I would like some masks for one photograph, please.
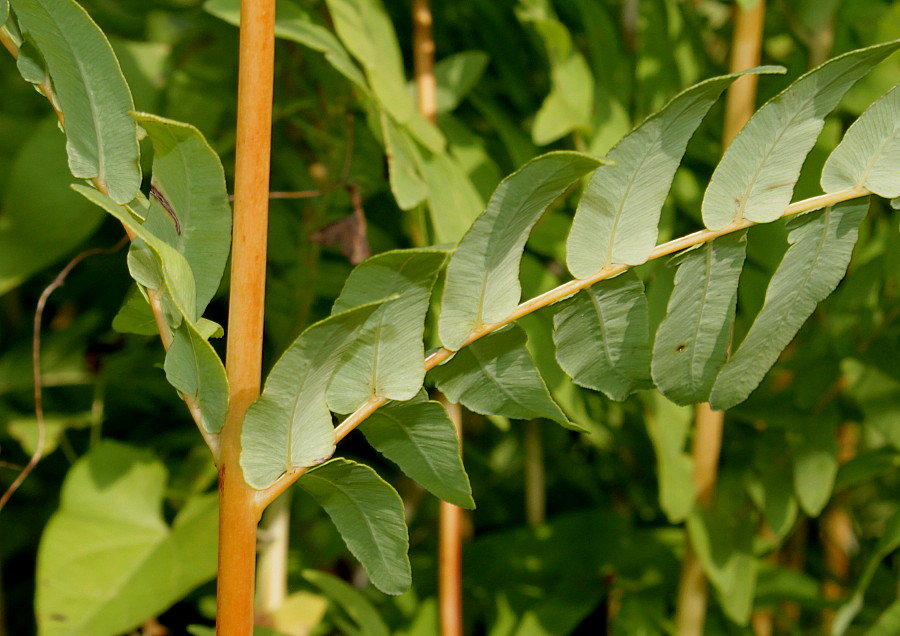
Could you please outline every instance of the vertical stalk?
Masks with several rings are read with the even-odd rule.
[[[241,429],[246,409],[258,397],[260,389],[267,236],[274,51],[275,0],[242,0],[241,15],[233,240],[226,369],[231,391],[228,414],[221,435],[219,470],[220,511],[219,516],[219,563],[217,597],[217,633],[221,636],[251,636],[253,629],[257,523],[261,512],[256,502],[256,492],[247,485],[239,463]]]
[[[540,526],[545,522],[546,508],[546,499],[544,461],[541,436],[537,420],[532,419],[525,422],[525,464],[524,468],[525,476],[525,506],[527,523],[531,528]]]
[[[284,602],[287,595],[287,565],[289,545],[291,501],[291,491],[287,490],[270,504],[263,515],[260,528],[259,554],[258,559],[256,605],[258,614],[265,624],[271,626],[271,619]]]
[[[463,636],[462,605],[462,531],[463,510],[454,505],[441,500],[439,515],[439,579],[438,583],[440,630],[441,636]],[[442,400],[449,415],[454,424],[461,444],[462,437],[461,416],[461,406]]]
[[[707,508],[711,507],[714,500],[725,412],[711,410],[708,403],[697,405],[693,448],[694,474],[698,504]],[[708,601],[707,581],[698,558],[688,537],[679,585],[675,623],[678,636],[702,636]],[[755,6],[746,10],[736,3],[730,66],[730,73],[758,66],[760,58],[765,12],[765,0],[759,0]],[[753,113],[755,108],[757,80],[755,75],[740,77],[728,88],[723,136],[723,149],[728,146]]]

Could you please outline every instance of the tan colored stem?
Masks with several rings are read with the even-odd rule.
[[[753,8],[745,11],[739,7],[735,8],[734,30],[729,71],[733,73],[742,71],[759,65],[765,16],[765,0],[760,0]],[[758,75],[752,74],[743,76],[734,81],[728,90],[726,97],[726,112],[723,139],[723,148],[727,147],[750,118],[755,110]]]
[[[441,500],[439,512],[439,565],[438,586],[440,629],[440,636],[463,636],[462,583],[462,541],[463,509]],[[443,403],[460,439],[460,447],[462,450],[462,439],[461,410],[460,406],[442,399]]]
[[[219,563],[217,597],[217,633],[221,636],[250,636],[253,630],[257,524],[262,511],[254,490],[247,485],[240,466],[241,432],[245,411],[260,394],[267,239],[273,79],[275,0],[242,0],[241,5],[233,239],[226,367],[231,394],[226,422],[222,430],[219,469],[220,504],[219,527]]]
[[[436,79],[434,73],[435,46],[432,34],[432,16],[429,0],[413,0],[412,15],[414,31],[413,38],[414,71],[416,80],[418,111],[433,123],[436,119],[437,111],[437,104]]]
[[[538,421],[530,420],[525,423],[525,431],[524,444],[525,501],[526,519],[529,526],[533,528],[544,524],[546,512],[546,498],[544,461],[542,441]]]
[[[614,277],[633,267],[629,265],[613,265],[599,270],[587,278],[572,280],[522,303],[503,320],[476,328],[465,342],[461,348],[469,345],[481,338],[526,315],[572,296],[578,292],[604,280]],[[728,225],[718,230],[702,230],[673,240],[656,247],[648,258],[649,261],[673,254],[725,235],[757,225],[751,221],[743,220]],[[791,204],[780,217],[786,217],[834,205],[838,203],[872,194],[868,189],[860,187],[839,192],[813,197]],[[389,400],[381,397],[373,397],[342,421],[335,429],[337,441],[341,440]],[[307,468],[293,468],[285,473],[276,483],[258,494],[260,505],[266,505],[282,493],[305,472]],[[455,352],[441,347],[429,354],[425,360],[425,369],[429,370],[451,358]]]

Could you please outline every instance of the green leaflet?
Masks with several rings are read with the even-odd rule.
[[[653,378],[659,390],[668,398],[678,404],[686,405],[707,401],[719,369],[726,359],[734,319],[738,284],[745,259],[746,245],[746,232],[739,232],[716,239],[673,259],[678,265],[674,289],[668,303],[667,312],[657,331],[654,346],[652,366]]]
[[[703,220],[708,228],[715,230],[743,218],[756,222],[770,222],[780,217],[789,204],[794,186],[804,161],[822,129],[825,117],[835,108],[846,91],[857,81],[900,46],[900,40],[847,53],[831,60],[804,75],[758,110],[728,148],[715,171],[704,196],[702,207]]]
[[[476,190],[457,158],[445,152],[434,153],[424,150],[419,172],[427,185],[428,210],[434,235],[434,240],[439,243],[457,243],[463,236],[484,208],[484,200]]]
[[[181,232],[177,234],[173,219],[157,200],[151,196],[151,206],[144,225],[183,254],[190,265],[196,287],[196,313],[201,316],[219,286],[230,250],[231,224],[231,207],[228,200],[223,168],[217,155],[197,129],[190,125],[147,114],[136,114],[135,118],[149,135],[154,147],[152,182],[168,202],[179,220]]]
[[[350,618],[355,624],[359,636],[390,636],[390,631],[378,611],[364,593],[341,579],[324,571],[310,570],[302,570],[302,576],[314,585],[331,601],[338,605]],[[350,634],[350,629],[344,631]]]
[[[299,43],[324,54],[327,61],[367,96],[369,92],[369,87],[361,71],[352,60],[344,47],[327,28],[314,22],[309,14],[292,1],[276,0],[276,13],[275,36]],[[207,0],[202,7],[209,13],[235,26],[240,25],[240,0]]]
[[[896,600],[879,616],[877,620],[862,636],[892,636],[900,632],[900,600]]]
[[[36,46],[47,63],[53,83],[54,92],[64,116],[70,169],[74,176],[80,178],[95,178],[106,187],[110,197],[117,203],[127,203],[137,194],[141,179],[136,123],[127,114],[133,110],[132,98],[115,56],[105,36],[82,8],[72,0],[12,0],[12,6],[26,35]]]
[[[834,636],[839,636],[845,633],[863,606],[865,592],[869,586],[880,563],[900,546],[900,510],[897,510],[885,523],[883,532],[876,545],[871,556],[858,580],[857,584],[849,600],[836,612],[830,633]]]
[[[511,327],[484,337],[461,350],[448,362],[435,368],[431,372],[437,387],[451,402],[460,403],[475,412],[482,414],[494,414],[516,419],[530,419],[536,417],[551,419],[572,430],[583,430],[570,422],[552,399],[526,348],[526,337],[522,329],[515,324]]]
[[[182,254],[151,232],[133,216],[127,208],[116,204],[107,196],[87,186],[73,184],[72,188],[119,220],[137,236],[154,255],[163,278],[159,287],[165,294],[167,312],[176,314],[167,316],[167,321],[174,332],[175,340],[166,355],[165,367],[167,379],[179,391],[198,400],[201,408],[201,426],[210,433],[216,433],[222,429],[230,391],[222,362],[205,337],[214,330],[210,322],[197,317],[193,277],[190,266]]]
[[[308,327],[287,349],[269,373],[261,396],[247,411],[241,435],[241,464],[247,483],[260,491],[274,483],[283,473],[292,468],[313,466],[326,460],[333,454],[336,440],[332,420],[325,397],[327,385],[343,355],[367,319],[383,303],[375,302],[331,316]]]
[[[217,497],[213,494],[195,496],[178,512],[171,527],[163,520],[162,507],[167,478],[165,466],[148,452],[105,439],[73,465],[64,481],[60,505],[43,534],[39,548],[36,606],[40,635],[49,636],[110,636],[131,631],[150,617],[157,616],[197,586],[215,576],[216,566]]]
[[[482,325],[502,320],[515,308],[520,299],[519,266],[522,252],[530,231],[544,210],[574,182],[598,166],[602,162],[583,154],[572,152],[552,152],[534,159],[500,183],[485,210],[476,220],[462,239],[448,266],[439,325],[440,336],[444,346],[453,350],[459,349],[474,330]]]
[[[461,460],[459,442],[454,426],[441,403],[431,401],[414,403],[392,403],[378,410],[360,425],[360,429],[373,447],[399,466],[403,472],[441,499],[467,509],[474,509],[475,505],[471,493],[471,488]]]
[[[678,406],[656,391],[645,393],[645,420],[647,431],[653,445],[656,459],[660,506],[671,523],[680,523],[686,519],[694,507],[696,490],[693,478],[693,458],[685,449],[693,418],[692,408]]]
[[[351,552],[362,564],[374,585],[384,593],[396,595],[405,592],[411,583],[411,572],[408,556],[408,537],[402,501],[396,491],[369,467],[343,458],[335,458],[309,471],[298,480],[298,484],[318,502],[331,518]]]
[[[560,366],[577,384],[603,393],[615,400],[623,400],[636,390],[650,387],[650,368],[648,308],[642,282],[634,272],[630,270],[617,277],[584,290],[559,304],[560,308],[554,316],[553,336],[556,347],[556,358]]]
[[[434,72],[436,83],[437,113],[444,113],[453,111],[478,82],[486,69],[489,59],[487,54],[482,51],[471,50],[459,52],[442,59],[435,64]],[[415,91],[415,84],[410,81],[409,86],[411,91]]]
[[[603,267],[618,263],[636,265],[645,262],[655,246],[661,209],[689,140],[712,105],[726,87],[745,73],[777,73],[781,67],[761,67],[748,71],[709,79],[684,91],[631,132],[612,149],[608,156],[609,164],[599,168],[592,177],[578,206],[567,243],[567,265],[575,278],[586,278]]]
[[[425,377],[424,354],[424,324],[433,285],[447,258],[446,251],[431,249],[409,249],[386,252],[368,259],[355,268],[346,281],[340,296],[335,302],[332,313],[337,313],[396,294],[397,298],[376,310],[361,328],[339,364],[328,387],[326,397],[330,409],[339,413],[350,413],[374,396],[401,401],[412,399],[421,388]]]
[[[9,0],[0,0],[0,26],[3,26],[8,18],[9,12]]]
[[[830,193],[862,186],[885,198],[900,197],[900,172],[897,168],[900,162],[900,84],[892,89],[869,107],[849,128],[840,144],[833,151],[826,162],[821,177],[821,183],[825,192]]]
[[[18,285],[28,277],[72,251],[94,232],[104,217],[96,208],[72,192],[69,186],[72,179],[68,172],[63,138],[54,117],[41,122],[18,151],[9,170],[0,208],[0,295]]]
[[[803,511],[811,517],[817,517],[831,498],[839,465],[837,436],[838,418],[836,412],[830,411],[810,417],[798,417],[790,424],[789,435],[793,453],[793,483],[798,502]]]
[[[422,161],[420,153],[414,141],[404,128],[395,123],[387,113],[382,111],[381,120],[388,165],[391,190],[400,208],[404,210],[409,210],[420,204],[428,194],[428,187],[419,173],[419,165]]]
[[[737,351],[721,369],[713,387],[709,401],[714,409],[723,410],[742,402],[757,386],[819,302],[831,293],[845,274],[858,233],[858,228],[868,209],[868,198],[843,203],[823,211],[807,214],[789,224],[789,248],[769,284],[764,305]]]

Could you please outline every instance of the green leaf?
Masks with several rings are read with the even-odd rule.
[[[152,310],[148,302],[137,286],[133,286],[129,291],[121,307],[112,322],[112,327],[118,332],[149,336],[157,335],[158,329]]]
[[[900,46],[900,40],[847,53],[831,60],[804,75],[759,109],[729,146],[714,173],[703,199],[702,212],[704,222],[709,229],[716,230],[744,218],[756,222],[770,222],[780,217],[789,205],[793,190],[805,158],[814,145],[824,123],[824,118],[835,108],[846,91],[857,81]]]
[[[484,337],[458,352],[450,361],[433,369],[431,373],[439,390],[452,402],[462,404],[474,412],[486,415],[500,415],[515,419],[530,419],[536,417],[544,417],[576,430],[582,430],[570,422],[552,399],[526,348],[526,337],[522,329],[515,324],[511,327]]]
[[[657,392],[650,392],[645,399],[647,406],[645,418],[648,433],[655,451],[660,505],[671,523],[680,523],[687,518],[694,506],[696,489],[693,478],[693,462],[691,454],[685,451],[685,447],[693,419],[693,409],[676,405]]]
[[[864,636],[893,636],[900,633],[900,600],[896,600],[880,615],[876,621],[864,634]]]
[[[831,635],[835,636],[844,634],[851,624],[856,616],[863,607],[864,596],[881,561],[900,547],[900,510],[896,510],[885,524],[883,532],[865,566],[851,597],[839,609],[835,615],[831,630]]]
[[[241,437],[241,464],[247,484],[261,491],[274,483],[283,473],[293,468],[314,466],[328,459],[333,454],[336,440],[331,416],[326,401],[326,389],[337,365],[364,323],[382,303],[378,301],[331,316],[310,326],[290,346],[276,363],[267,377],[261,397],[251,405],[246,414]]]
[[[369,95],[369,87],[361,71],[352,60],[344,47],[327,28],[314,22],[309,14],[295,3],[287,0],[276,0],[276,12],[275,33],[277,37],[296,42],[324,54],[325,58],[334,68],[348,79],[365,94]],[[240,0],[207,0],[203,7],[205,11],[235,26],[240,25]]]
[[[390,636],[390,631],[378,611],[362,593],[351,585],[335,576],[323,571],[311,570],[303,570],[301,574],[306,579],[321,590],[323,594],[345,612],[364,636]]]
[[[335,458],[309,471],[298,480],[298,484],[322,506],[331,518],[352,553],[364,567],[374,585],[385,594],[402,594],[411,584],[411,572],[408,556],[408,537],[402,501],[394,489],[377,475],[370,467],[342,458]]]
[[[59,510],[52,517],[42,537],[38,557],[37,618],[42,636],[112,636],[130,631],[144,621],[158,615],[204,581],[212,579],[216,570],[217,497],[211,493],[192,498],[178,513],[171,528],[161,514],[167,476],[164,465],[148,453],[113,441],[103,441],[73,465],[63,485]]]
[[[190,125],[147,114],[135,114],[135,118],[147,132],[154,145],[152,182],[169,204],[178,218],[181,231],[177,234],[173,220],[157,200],[153,199],[144,225],[153,233],[163,238],[184,255],[191,268],[196,288],[196,315],[200,316],[218,289],[230,250],[231,226],[231,207],[228,200],[223,168],[217,155],[197,129]]]
[[[821,183],[825,192],[830,193],[862,186],[887,199],[900,196],[900,151],[900,84],[873,103],[850,127],[841,142],[830,155],[823,168]]]
[[[425,378],[424,353],[424,324],[434,283],[447,258],[446,251],[431,249],[408,249],[382,253],[363,262],[350,274],[339,297],[335,302],[332,313],[337,313],[396,294],[397,298],[376,310],[363,326],[337,368],[328,388],[327,397],[329,408],[337,413],[350,413],[374,396],[401,401],[412,399],[420,389]]]
[[[795,419],[792,423],[789,434],[793,451],[794,467],[793,474],[794,490],[801,508],[809,517],[817,517],[831,498],[839,466],[838,455],[837,429],[838,423],[836,414],[828,413],[805,418],[801,417]]]
[[[58,130],[56,118],[44,120],[27,139],[16,155],[8,172],[0,208],[0,295],[15,287],[28,277],[73,251],[95,231],[104,217],[91,205],[71,192],[63,137]]]
[[[655,246],[661,209],[689,140],[712,105],[727,86],[744,73],[771,73],[779,71],[779,67],[761,67],[749,71],[713,78],[700,83],[679,94],[662,109],[647,119],[615,146],[606,158],[610,163],[599,168],[592,177],[579,204],[567,242],[568,268],[576,278],[586,278],[601,268],[617,263],[635,265],[645,262]]]
[[[442,59],[435,64],[434,71],[436,83],[437,113],[444,113],[453,111],[478,82],[486,69],[489,59],[487,54],[481,51],[462,51]],[[410,87],[415,90],[414,84]]]
[[[164,366],[167,380],[177,391],[199,402],[201,414],[201,427],[211,433],[218,433],[224,425],[229,395],[229,386],[225,370],[218,355],[206,339],[185,320],[175,332],[173,341],[166,354]]]
[[[9,0],[0,0],[0,26],[3,26],[6,22],[8,18],[9,12]]]
[[[654,345],[652,368],[653,378],[660,391],[675,403],[685,405],[707,401],[719,369],[725,360],[730,342],[732,325],[734,321],[738,284],[744,262],[746,249],[746,231],[718,238],[673,259],[678,265],[674,289],[668,303],[666,315],[658,328]]]
[[[521,298],[521,286],[518,279],[521,256],[530,231],[545,209],[574,182],[598,166],[601,162],[589,156],[573,152],[553,152],[538,157],[504,180],[496,189],[485,211],[477,219],[462,239],[448,266],[439,325],[440,336],[444,346],[453,350],[459,349],[474,330],[481,326],[502,320],[515,308]]]
[[[465,172],[457,158],[446,153],[431,153],[425,150],[419,170],[427,189],[428,210],[435,241],[439,243],[457,243],[463,236],[484,208],[484,201]]]
[[[579,385],[602,392],[612,399],[621,401],[637,390],[651,387],[648,318],[648,308],[642,282],[633,271],[627,271],[620,276],[593,286],[560,303],[554,318],[553,336],[556,347],[556,358],[561,368]]]
[[[458,438],[453,424],[439,402],[402,403],[389,404],[375,412],[359,428],[373,447],[399,466],[403,472],[441,499],[467,509],[475,509],[470,484],[462,463]]]
[[[416,143],[403,128],[395,123],[386,113],[382,113],[381,120],[388,166],[391,190],[400,208],[404,210],[409,210],[420,204],[428,194],[428,187],[419,172],[419,165],[422,161],[421,155]]]
[[[141,180],[136,124],[128,115],[133,109],[132,98],[113,51],[102,32],[84,10],[74,0],[12,0],[12,5],[23,31],[36,46],[47,63],[53,83],[54,92],[65,120],[70,171],[77,178],[95,178],[106,187],[110,197],[119,204],[131,201],[137,193]]]
[[[857,239],[859,226],[868,209],[868,198],[843,203],[823,211],[810,213],[790,222],[788,239],[790,246],[769,284],[764,304],[737,351],[720,370],[710,396],[710,403],[716,411],[730,408],[746,399],[757,386],[819,302],[830,294],[844,275]]]

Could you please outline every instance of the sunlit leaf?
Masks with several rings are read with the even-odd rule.
[[[746,247],[746,232],[741,232],[719,238],[677,257],[678,266],[674,289],[668,303],[667,312],[657,331],[654,346],[652,368],[654,381],[661,392],[674,402],[685,405],[707,401],[719,369],[725,360],[735,314],[738,283],[744,262]]]
[[[447,257],[447,252],[433,249],[410,249],[382,253],[363,262],[350,274],[332,310],[336,313],[393,295],[398,297],[376,310],[362,327],[337,368],[328,388],[327,399],[330,408],[339,413],[350,413],[373,396],[402,401],[410,399],[420,390],[425,377],[424,354],[424,323],[434,282]]]
[[[484,213],[477,219],[461,241],[448,266],[439,325],[440,336],[444,346],[454,350],[459,349],[475,328],[504,319],[520,301],[519,265],[528,234],[544,210],[574,182],[601,164],[598,160],[576,152],[553,152],[538,157],[504,180],[495,191]]]
[[[336,458],[308,471],[297,483],[322,506],[331,518],[351,552],[362,564],[374,585],[385,594],[400,594],[407,590],[411,582],[411,572],[408,557],[408,537],[402,501],[396,491],[367,466],[341,458]]]
[[[32,40],[48,65],[54,92],[64,116],[70,169],[75,177],[96,179],[105,186],[111,198],[119,204],[133,200],[141,181],[136,123],[128,116],[134,107],[130,93],[112,49],[102,32],[84,10],[74,0],[12,0],[11,4],[27,37]]]
[[[396,463],[406,475],[418,482],[436,496],[455,505],[471,509],[475,507],[468,478],[462,464],[457,433],[443,406],[437,402],[392,403],[378,410],[361,425],[360,429],[374,448]]]
[[[833,151],[826,162],[822,172],[821,183],[825,192],[835,192],[861,186],[885,198],[891,198],[900,196],[900,108],[900,84],[878,100],[851,125],[840,144]]]
[[[437,386],[451,402],[460,403],[475,412],[483,414],[495,414],[515,419],[548,418],[570,428],[580,429],[570,422],[552,399],[526,348],[526,336],[520,327],[514,326],[482,338],[458,352],[449,362],[435,368],[431,372]]]
[[[269,486],[290,468],[315,466],[328,459],[334,452],[335,432],[325,396],[328,383],[338,363],[361,327],[381,303],[376,301],[329,317],[310,326],[287,349],[269,373],[261,396],[247,411],[241,435],[241,464],[247,484],[260,490]]]
[[[579,385],[599,391],[616,400],[623,400],[636,390],[650,387],[650,359],[647,303],[642,282],[632,270],[617,277],[593,286],[560,303],[554,318],[553,338],[556,345],[556,358],[561,367]]]
[[[404,129],[395,123],[387,114],[383,113],[381,119],[389,173],[388,173],[391,189],[399,207],[404,210],[412,209],[423,201],[428,193],[428,188],[419,171],[419,165],[423,161],[415,142]]]
[[[661,209],[689,140],[709,109],[725,88],[744,72],[709,79],[686,90],[641,124],[614,147],[606,157],[610,163],[599,168],[592,177],[579,204],[567,243],[567,260],[569,269],[576,278],[586,278],[603,267],[617,263],[635,265],[645,262],[656,244]],[[771,73],[779,71],[780,67],[761,67],[744,73]]]
[[[363,593],[348,583],[329,573],[315,570],[303,570],[302,576],[320,589],[328,599],[339,606],[350,618],[359,630],[362,636],[390,636],[390,631],[378,611]]]
[[[744,218],[756,222],[770,222],[780,217],[789,204],[802,165],[823,127],[825,117],[835,108],[846,91],[857,81],[900,46],[899,40],[847,53],[831,60],[804,75],[759,109],[729,146],[714,173],[704,197],[702,207],[703,220],[707,227],[714,230]]]
[[[224,424],[228,405],[229,387],[225,371],[220,358],[203,335],[185,321],[174,333],[174,339],[166,355],[164,366],[167,379],[171,385],[184,395],[197,401],[200,405],[201,417],[200,425],[208,432],[218,433]]]

